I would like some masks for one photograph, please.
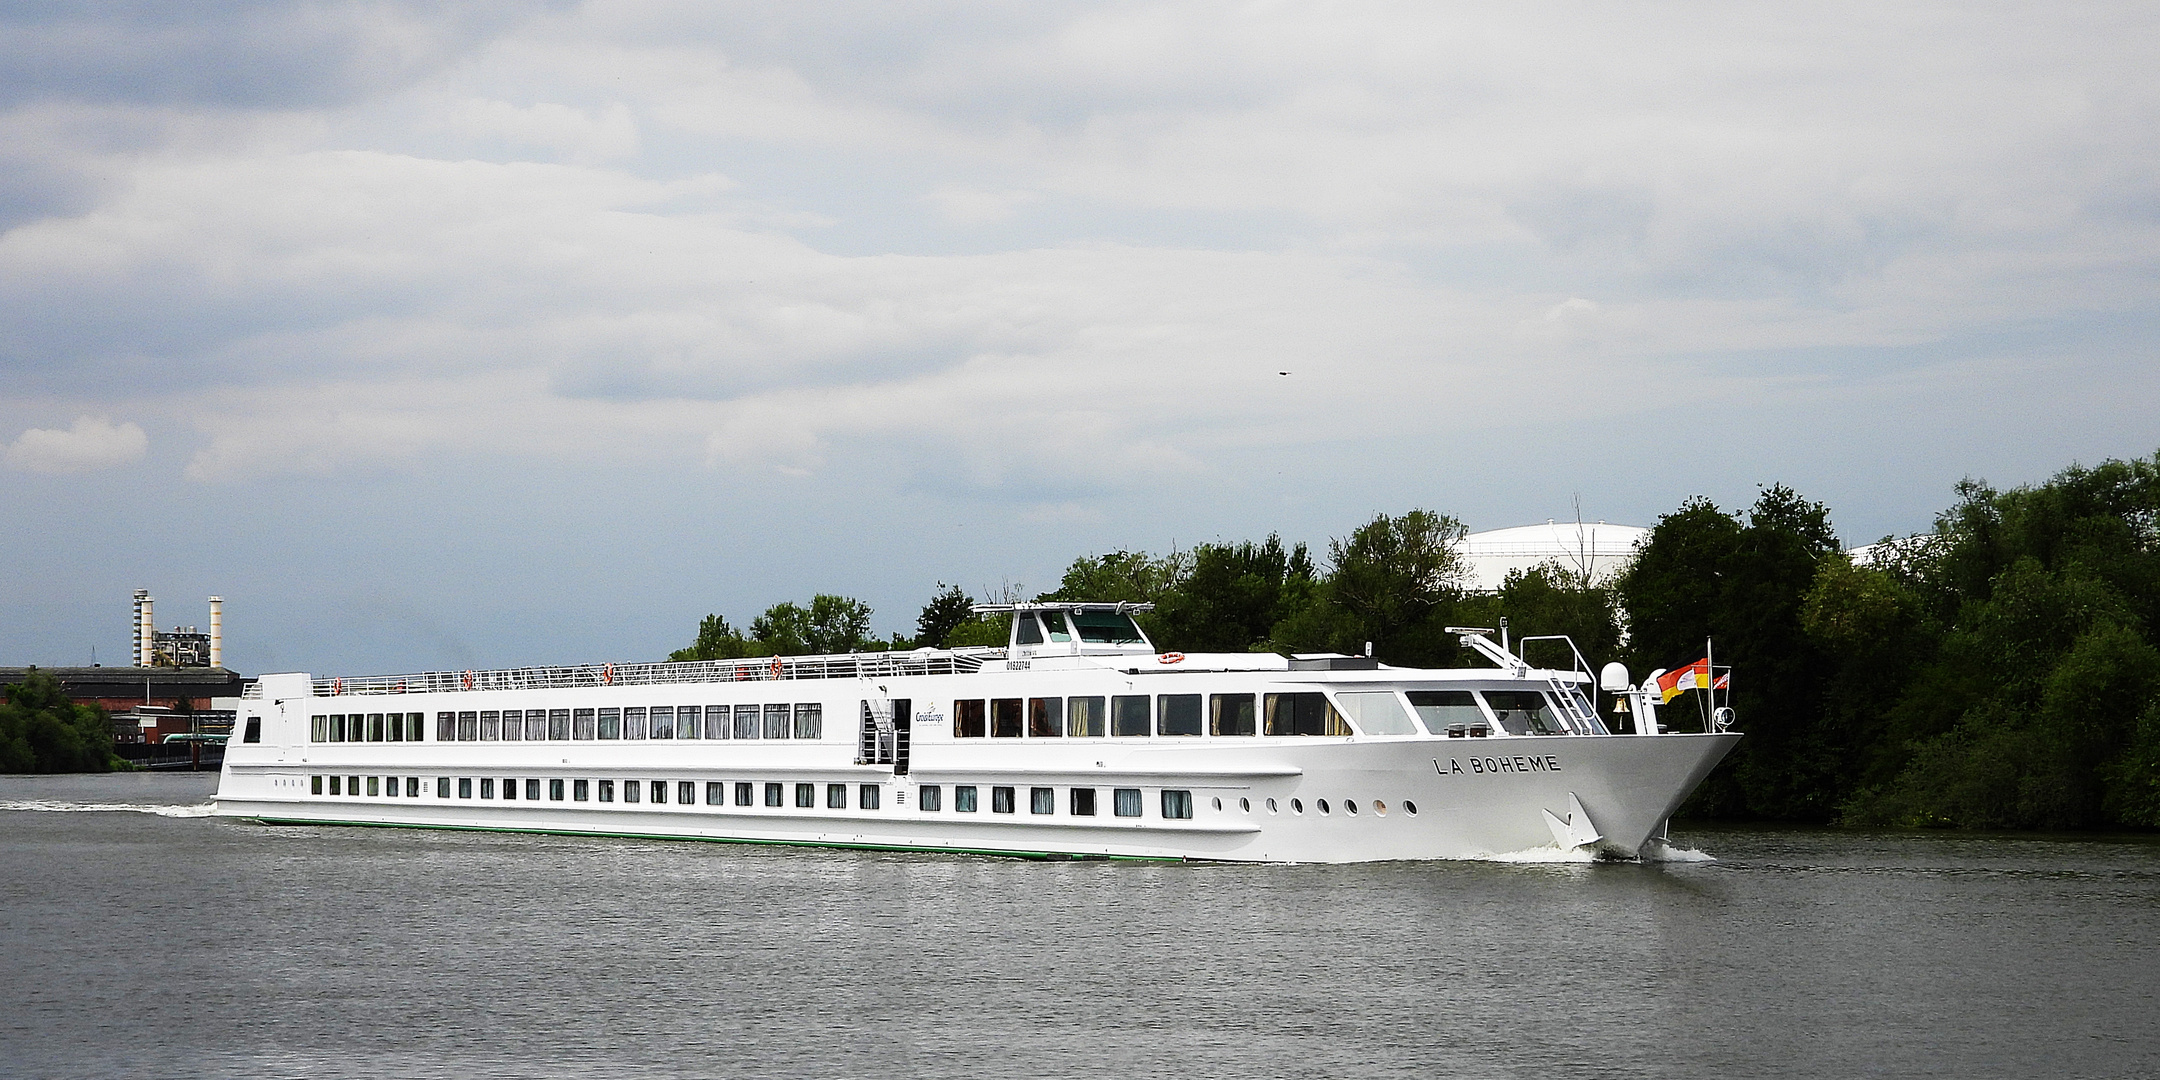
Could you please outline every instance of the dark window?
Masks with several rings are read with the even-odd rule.
[[[623,739],[642,740],[646,738],[646,716],[647,710],[643,707],[632,707],[623,709]]]
[[[1016,812],[1016,803],[1015,788],[1006,786],[995,786],[992,790],[992,813],[1011,814]]]
[[[535,778],[525,780],[524,784],[525,796],[527,800],[537,801],[540,797],[540,780]]]
[[[403,713],[392,713],[386,715],[386,736],[388,741],[395,742],[404,741],[405,727],[405,718]]]
[[[1114,790],[1114,815],[1120,817],[1140,817],[1142,813],[1142,802],[1140,789],[1119,788]]]
[[[651,803],[663,805],[667,802],[668,783],[664,781],[651,781]]]
[[[822,738],[822,703],[802,703],[794,706],[794,738],[799,739],[818,740]]]
[[[572,727],[571,732],[573,740],[594,740],[596,735],[595,710],[587,708],[572,710]]]
[[[315,775],[311,777],[311,793],[315,795],[320,795],[324,794],[324,776],[320,775]]]
[[[367,794],[372,797],[380,797],[380,791],[379,778],[374,776],[369,776],[366,781]]]
[[[437,797],[446,799],[451,797],[451,779],[447,777],[438,777],[436,783],[437,793]]]
[[[477,711],[460,711],[457,716],[457,740],[462,741],[478,741],[478,716]]]
[[[1073,697],[1068,700],[1067,734],[1072,737],[1096,737],[1108,734],[1105,697]]]
[[[1044,641],[1040,625],[1030,613],[1018,613],[1013,616],[1014,620],[1014,643],[1021,646],[1038,645]]]
[[[1023,699],[992,699],[990,704],[992,721],[991,731],[992,737],[1007,738],[1016,738],[1021,736],[1023,731]]]
[[[572,800],[582,802],[589,801],[590,793],[590,781],[585,779],[577,779],[572,782]]]
[[[415,712],[407,714],[407,726],[406,741],[417,742],[423,741],[423,733],[425,718],[424,713]]]
[[[1074,816],[1094,816],[1096,812],[1096,790],[1091,788],[1073,788],[1070,792],[1070,813]]]
[[[261,721],[259,717],[249,717],[245,723],[243,743],[259,743],[261,739]]]
[[[733,737],[738,740],[759,738],[760,708],[756,705],[736,705],[733,712]]]
[[[954,737],[959,738],[984,738],[987,734],[986,707],[984,700],[955,700],[953,709]]]
[[[865,810],[875,810],[880,808],[881,802],[881,790],[876,784],[864,784],[860,786],[858,804],[859,808]]]
[[[438,712],[436,719],[437,741],[447,742],[456,740],[456,714],[452,712]]]
[[[977,787],[970,785],[955,786],[955,812],[977,812]]]
[[[479,786],[479,799],[493,799],[495,794],[495,780],[491,778],[481,778]],[[505,798],[515,798],[514,780],[506,783]]]
[[[785,739],[790,737],[791,707],[786,704],[769,704],[764,707],[763,728],[762,734],[765,739]]]
[[[1545,735],[1565,733],[1565,729],[1545,693],[1534,691],[1488,691],[1483,692],[1486,701],[1503,729],[1514,735]]]
[[[342,777],[337,775],[333,775],[329,777],[330,783],[330,789],[329,793],[332,795],[338,795],[342,794]]]
[[[680,780],[677,784],[677,803],[683,805],[693,805],[695,801],[695,787],[694,782]]]
[[[420,778],[416,777],[408,777],[406,780],[406,797],[419,798]],[[420,714],[412,714],[416,716]]]
[[[320,743],[329,741],[329,730],[328,717],[325,713],[311,716],[310,738],[312,742]]]
[[[1193,815],[1193,805],[1190,791],[1178,790],[1164,790],[1161,794],[1162,816],[1166,819],[1190,819]]]
[[[1210,697],[1210,734],[1217,736],[1251,736],[1257,734],[1255,696],[1250,694],[1217,694]]]
[[[514,779],[505,779],[503,783],[505,799],[518,799],[518,781]],[[485,797],[485,788],[490,782],[483,779],[483,797]]]
[[[1266,734],[1273,736],[1311,736],[1350,735],[1351,731],[1346,721],[1321,692],[1267,694],[1265,714]]]
[[[776,782],[769,782],[764,785],[764,804],[769,807],[781,807],[784,803],[783,784]]]
[[[484,710],[479,712],[479,736],[481,741],[497,741],[501,739],[502,714],[495,710]]]
[[[389,797],[397,797],[399,794],[399,782],[397,777],[392,776],[383,778],[383,784],[384,794]]]
[[[458,797],[461,799],[469,799],[473,797],[473,783],[471,778],[458,778]]]
[[[700,706],[681,706],[676,709],[676,738],[694,740],[700,738],[702,729]]]
[[[610,779],[604,779],[597,782],[597,801],[603,803],[610,803],[615,801],[615,781]]]
[[[1062,737],[1064,733],[1062,709],[1064,700],[1055,697],[1028,699],[1029,736],[1034,737]]]
[[[717,806],[726,805],[726,785],[722,782],[706,782],[706,804]]]
[[[918,789],[918,806],[920,810],[933,812],[942,810],[942,790],[940,785],[921,785]]]
[[[751,782],[738,782],[734,784],[735,805],[742,806],[752,806],[754,801],[753,795],[754,787]]]
[[[549,779],[549,801],[563,801],[565,793],[564,789],[565,785],[563,779]]]
[[[815,784],[809,783],[796,783],[795,788],[795,807],[800,808],[811,808],[815,806],[816,796]]]
[[[499,727],[500,738],[504,741],[523,741],[523,718],[524,714],[522,710],[508,710],[502,712]]]
[[[1152,733],[1151,726],[1150,698],[1146,696],[1116,696],[1111,699],[1112,715],[1112,736],[1147,736]]]
[[[1032,787],[1031,792],[1031,813],[1038,815],[1047,815],[1055,813],[1055,789],[1048,787]]]
[[[1413,710],[1428,732],[1435,736],[1467,737],[1471,728],[1477,728],[1481,736],[1489,730],[1489,724],[1471,692],[1465,691],[1410,691],[1407,696]]]
[[[833,783],[827,785],[827,808],[846,809],[848,805],[848,793],[846,784]]]
[[[385,740],[383,714],[367,714],[367,741],[374,742],[381,742]]]
[[[649,737],[654,740],[674,739],[674,707],[661,706],[649,708],[648,731]]]
[[[1161,696],[1158,715],[1158,734],[1168,736],[1197,736],[1202,734],[1201,694],[1167,694]]]
[[[643,789],[642,782],[631,780],[625,780],[622,786],[622,801],[626,804],[635,804],[641,801]]]
[[[621,708],[602,708],[597,710],[596,719],[597,737],[601,740],[620,740],[622,732]]]
[[[331,714],[326,719],[326,729],[327,741],[335,743],[344,741],[344,719],[343,714]]]
[[[525,741],[544,741],[547,737],[547,715],[544,710],[526,710],[523,728],[523,737]]]
[[[723,705],[710,705],[705,707],[705,725],[704,738],[709,739],[728,739],[731,735],[731,708]]]
[[[347,779],[347,794],[357,796],[361,793],[360,778],[357,776],[349,776]]]
[[[548,711],[547,722],[547,739],[566,742],[570,736],[570,709],[553,709]]]
[[[1130,616],[1115,611],[1075,611],[1070,614],[1084,644],[1141,644],[1145,639]]]

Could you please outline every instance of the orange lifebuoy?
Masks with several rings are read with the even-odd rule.
[[[469,670],[463,673],[462,680],[463,688],[468,691],[473,690],[475,683],[475,671]]]
[[[612,684],[613,680],[613,670],[611,662],[603,665],[601,672],[601,679],[604,684]]]
[[[342,694],[342,678],[333,678],[333,695],[338,695]]]
[[[1165,665],[1181,663],[1185,658],[1184,654],[1177,652],[1166,652],[1158,656],[1158,662]]]
[[[770,666],[770,678],[775,679],[781,678],[783,673],[783,662],[781,657],[775,655]]]

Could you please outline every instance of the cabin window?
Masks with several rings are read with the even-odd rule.
[[[457,717],[457,736],[459,741],[478,741],[478,716],[477,711],[460,711]]]
[[[383,714],[367,714],[367,741],[374,742],[380,742],[385,741]]]
[[[525,798],[530,801],[538,801],[540,797],[540,780],[536,778],[524,780]],[[558,792],[555,797],[559,800],[560,796]]]
[[[1028,698],[1028,734],[1032,737],[1062,737],[1064,733],[1063,714],[1063,700],[1059,698]]]
[[[406,735],[406,741],[417,742],[423,741],[423,736],[425,717],[423,713],[413,712],[406,715],[407,730]]]
[[[343,714],[331,714],[325,718],[325,742],[343,742]]]
[[[693,740],[702,738],[701,706],[680,706],[676,712],[676,738]]]
[[[469,778],[458,778],[458,799],[471,799],[473,795],[473,780]]]
[[[814,808],[816,799],[816,785],[812,783],[796,783],[795,788],[795,807],[800,808]]]
[[[1083,643],[1123,645],[1144,643],[1145,638],[1129,616],[1113,611],[1073,611],[1071,617]]]
[[[1022,733],[1022,699],[992,699],[990,703],[992,737],[1003,738],[1018,738]]]
[[[992,812],[1002,814],[1012,814],[1016,812],[1016,795],[1014,787],[1004,786],[994,786],[992,790]]]
[[[320,795],[324,794],[324,777],[321,775],[315,775],[311,777],[311,793],[315,795]]]
[[[1115,696],[1111,699],[1112,723],[1112,736],[1147,736],[1151,734],[1151,699],[1143,695]]]
[[[1074,816],[1096,816],[1096,790],[1092,788],[1072,788],[1069,794],[1070,813]]]
[[[1210,734],[1217,736],[1249,736],[1257,734],[1256,707],[1254,694],[1217,694],[1210,697]]]
[[[615,801],[615,781],[610,779],[604,779],[597,782],[597,801],[603,803],[611,803]]]
[[[420,778],[416,777],[407,777],[405,782],[406,788],[405,792],[406,797],[413,798],[419,797],[420,791]]]
[[[876,784],[861,784],[858,794],[858,808],[864,810],[875,810],[880,808],[881,802],[881,790]]]
[[[395,742],[404,741],[405,727],[404,713],[388,713],[386,719],[386,737],[388,741]]]
[[[521,741],[523,734],[523,710],[508,710],[500,713],[499,736],[503,741]]]
[[[705,727],[704,738],[711,740],[722,740],[731,738],[731,707],[723,705],[710,705],[705,707]]]
[[[848,797],[847,784],[827,784],[826,799],[827,808],[836,809],[846,809],[848,805]]]
[[[1484,691],[1483,695],[1500,726],[1509,733],[1515,735],[1538,735],[1561,734],[1566,732],[1545,694],[1535,691]]]
[[[1488,726],[1487,718],[1470,691],[1458,691],[1412,691],[1407,694],[1410,704],[1427,731],[1434,736],[1464,737],[1472,726],[1484,731]]]
[[[1269,694],[1265,696],[1265,716],[1266,734],[1272,736],[1346,736],[1353,733],[1341,715],[1321,692],[1299,693]]]
[[[643,707],[629,707],[622,710],[622,718],[623,738],[627,740],[644,740],[647,735],[647,709]]]
[[[648,728],[649,738],[655,740],[665,740],[674,738],[674,707],[650,707],[648,715]]]
[[[1039,612],[1048,641],[1055,643],[1066,643],[1073,639],[1064,612],[1052,610]]]
[[[759,730],[761,710],[758,705],[735,705],[733,709],[732,728],[733,738],[739,740],[753,740],[759,738]]]
[[[384,795],[388,797],[397,797],[400,791],[398,778],[393,776],[383,778],[383,785]]]
[[[1186,790],[1166,790],[1161,791],[1161,801],[1162,817],[1166,819],[1189,819],[1193,817],[1193,802],[1191,792]]]
[[[1038,815],[1049,815],[1055,813],[1055,789],[1048,787],[1031,787],[1031,813]]]
[[[572,710],[571,735],[574,740],[594,740],[596,735],[595,710],[589,708]]]
[[[437,729],[436,740],[442,742],[456,741],[456,717],[455,712],[437,712]],[[339,741],[342,736],[336,736],[332,741]],[[332,732],[335,736],[335,725]]]
[[[969,813],[976,812],[978,808],[977,799],[977,787],[970,785],[958,785],[954,787],[955,797],[955,812],[964,812]]]
[[[329,741],[328,720],[327,714],[317,714],[310,717],[310,742],[321,743]]]
[[[329,776],[330,784],[330,795],[338,795],[342,794],[342,776],[336,775]]]
[[[1142,794],[1139,789],[1119,788],[1114,790],[1114,815],[1120,817],[1142,817]]]
[[[1336,697],[1345,715],[1366,735],[1416,735],[1416,728],[1392,691],[1377,691],[1373,692],[1338,692]]]
[[[1330,807],[1327,799],[1317,799],[1315,804],[1317,811],[1324,816],[1330,813]]]
[[[479,713],[479,737],[481,741],[499,741],[501,737],[502,717],[501,712],[494,710],[484,710]]]
[[[601,740],[620,740],[622,731],[621,708],[601,708],[596,711],[596,737]]]
[[[504,799],[514,800],[518,798],[517,779],[504,779],[503,784]],[[482,797],[488,797],[492,782],[488,780],[482,780]]]
[[[694,782],[686,781],[678,781],[676,794],[678,805],[693,805],[695,801],[695,787]]]
[[[802,703],[794,706],[794,738],[801,740],[822,740],[822,703]]]
[[[570,738],[570,709],[553,709],[548,711],[547,722],[547,738],[551,740],[566,741]]]
[[[1032,614],[1020,613],[1015,616],[1014,626],[1015,630],[1015,643],[1022,646],[1037,645],[1043,643],[1043,636],[1039,625]]]
[[[447,799],[451,797],[451,779],[447,777],[438,777],[436,783],[436,792],[438,798]]]
[[[767,704],[763,711],[763,739],[787,739],[790,735],[790,706],[786,704]]]
[[[940,785],[920,785],[918,789],[918,808],[923,811],[930,812],[942,811],[942,789]]]
[[[547,736],[547,724],[546,713],[542,710],[533,709],[526,710],[523,728],[524,741],[544,741]]]
[[[251,717],[246,720],[243,738],[243,743],[259,743],[261,735],[261,719],[257,717]]]
[[[1072,737],[1097,737],[1107,735],[1108,731],[1105,697],[1073,697],[1068,700],[1067,721],[1067,733]]]
[[[361,780],[358,775],[347,776],[347,793],[352,796],[359,796],[361,793]]]
[[[495,792],[495,781],[491,778],[481,778],[479,786],[479,798],[484,799],[493,799]],[[515,798],[514,786],[514,781],[506,783],[506,797]]]
[[[585,779],[577,779],[572,782],[572,801],[584,802],[589,801],[590,793],[590,781]]]
[[[650,781],[651,793],[651,803],[658,805],[663,805],[667,804],[668,785],[666,781],[656,781]]]
[[[1171,695],[1161,695],[1158,716],[1158,734],[1169,736],[1197,736],[1202,735],[1201,694],[1175,694]]]
[[[706,782],[706,805],[717,806],[726,805],[726,785],[722,782]]]
[[[643,785],[641,781],[625,780],[622,786],[622,802],[626,804],[636,804],[641,801]]]
[[[955,700],[953,710],[955,738],[981,738],[987,735],[987,714],[985,701],[979,700]]]
[[[754,785],[749,782],[735,782],[734,787],[734,804],[740,806],[750,806],[754,804]]]
[[[764,785],[763,795],[764,799],[764,806],[777,808],[783,806],[784,793],[782,784],[777,782],[769,782]]]

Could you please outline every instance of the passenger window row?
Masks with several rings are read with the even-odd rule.
[[[1193,815],[1193,800],[1189,790],[1160,790],[1160,817],[1167,819],[1190,819]],[[1111,807],[1113,816],[1131,818],[1143,817],[1143,791],[1138,788],[1114,788],[1112,792]],[[1070,788],[1065,801],[1068,816],[1097,817],[1098,788]],[[1056,787],[1029,787],[1029,813],[1033,815],[1055,815],[1059,804]],[[973,813],[979,811],[981,787],[975,785],[954,785],[951,789],[952,812]],[[998,814],[1017,813],[1017,786],[989,786],[990,812]],[[945,807],[945,789],[943,785],[918,785],[917,792],[918,809],[925,812],[941,812]]]
[[[1322,692],[1265,694],[1183,694],[1055,697],[955,700],[953,712],[955,738],[1010,738],[1192,736],[1232,737],[1265,734],[1272,736],[1324,735],[1347,736],[1355,732]]]
[[[435,797],[538,802],[555,801],[666,805],[699,805],[700,783],[691,781],[540,778],[436,777]],[[702,784],[703,805],[722,806],[732,805],[778,807],[787,806],[790,786],[794,808],[817,808],[822,785],[823,807],[830,809],[849,809],[852,796],[855,809],[880,810],[882,789],[878,784],[764,782],[761,786],[752,782],[707,781]],[[312,775],[312,794],[394,797],[400,794],[400,777]],[[420,777],[403,777],[402,785],[404,797],[419,798],[422,786]]]
[[[742,705],[617,707],[609,708],[443,711],[436,714],[435,741],[696,740],[818,740],[823,738],[822,703],[775,703]],[[320,714],[311,717],[310,736],[312,742],[423,742],[425,714],[421,713]]]

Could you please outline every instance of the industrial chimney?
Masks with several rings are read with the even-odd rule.
[[[209,603],[209,646],[208,663],[211,668],[222,667],[222,597],[212,596],[207,599]]]
[[[153,599],[147,592],[139,590],[137,594],[138,600],[138,634],[137,667],[154,667],[155,659],[155,649],[153,607]]]

